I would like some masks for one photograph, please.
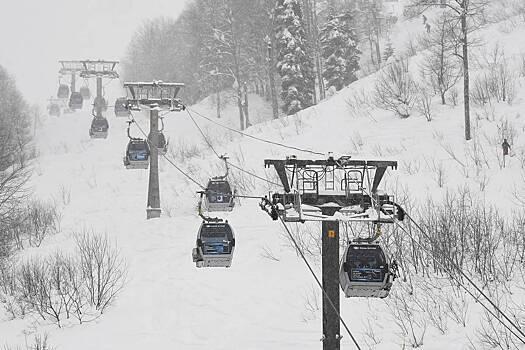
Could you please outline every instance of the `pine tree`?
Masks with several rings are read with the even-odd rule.
[[[360,52],[357,46],[357,37],[351,25],[352,17],[351,13],[345,13],[337,16],[329,15],[327,19],[327,23],[321,28],[320,37],[322,56],[324,59],[324,65],[323,76],[326,81],[327,87],[334,86],[337,91],[341,90],[345,86],[358,79],[355,74],[359,67],[359,58]]]
[[[383,54],[383,60],[386,62],[390,57],[394,55],[394,49],[390,40],[388,40],[385,50]]]
[[[281,97],[284,102],[283,109],[287,115],[293,114],[311,105],[312,101],[314,86],[313,63],[311,58],[306,53],[306,34],[303,25],[302,10],[298,0],[277,0],[275,10],[275,27],[277,46],[277,69],[281,77]]]

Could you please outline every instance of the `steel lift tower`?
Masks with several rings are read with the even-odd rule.
[[[349,155],[334,159],[331,155],[326,159],[298,159],[293,155],[283,160],[265,159],[265,167],[274,167],[284,188],[284,193],[272,193],[265,208],[275,221],[279,217],[285,222],[322,221],[322,259],[323,317],[323,350],[339,350],[341,337],[340,328],[339,255],[339,247],[340,241],[339,222],[368,222],[374,224],[393,223],[396,218],[396,208],[392,206],[393,197],[379,192],[378,187],[385,173],[388,168],[397,169],[397,161],[353,160]]]
[[[129,95],[127,101],[127,109],[140,111],[142,106],[149,108],[150,112],[150,131],[148,137],[148,141],[150,145],[150,151],[149,178],[147,208],[146,211],[148,219],[160,217],[161,211],[158,161],[159,115],[159,110],[179,111],[183,109],[181,102],[176,98],[180,89],[185,85],[181,83],[165,83],[161,81],[155,81],[151,82],[125,82],[124,87],[128,89]]]
[[[76,75],[81,72],[83,68],[80,61],[62,61],[62,60],[58,62],[61,64],[61,69],[59,70],[59,74],[66,75],[71,75],[70,89],[70,93],[72,93],[76,92]]]
[[[88,79],[91,78],[96,78],[96,82],[97,90],[96,88],[95,109],[95,117],[102,118],[102,113],[104,106],[99,102],[103,100],[102,82],[104,78],[110,79],[114,79],[119,78],[118,74],[115,70],[116,65],[120,62],[116,61],[95,60],[82,60],[77,62],[81,63],[82,69],[80,73],[80,77]]]

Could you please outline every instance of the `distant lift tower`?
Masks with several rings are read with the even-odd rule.
[[[102,118],[102,113],[107,107],[107,101],[103,98],[102,80],[103,78],[110,79],[115,79],[120,77],[115,70],[116,65],[120,62],[116,61],[96,60],[80,60],[83,69],[80,73],[80,77],[87,79],[92,78],[96,78],[96,84],[97,88],[96,95],[94,102],[95,117]]]
[[[150,109],[150,131],[148,137],[150,152],[149,178],[147,208],[146,211],[148,219],[160,217],[161,212],[160,201],[158,158],[159,153],[157,145],[159,144],[159,110],[179,111],[183,109],[183,106],[177,98],[178,92],[185,85],[181,83],[165,83],[161,81],[155,81],[153,82],[125,82],[124,87],[128,89],[127,108],[133,110],[140,111],[143,106]]]
[[[70,92],[72,93],[76,92],[76,75],[82,71],[83,69],[81,64],[80,61],[60,61],[58,62],[62,65],[59,71],[59,74],[64,75],[68,75],[68,73],[71,77],[70,88]]]
[[[388,168],[397,169],[397,161],[356,160],[347,155],[336,159],[331,156],[324,159],[297,159],[294,155],[283,159],[265,159],[265,167],[274,166],[285,192],[272,194],[268,200],[268,207],[272,208],[271,216],[275,220],[279,217],[286,222],[322,221],[322,249],[323,327],[323,350],[340,350],[340,327],[339,262],[339,222],[367,222],[375,226],[392,223],[396,220],[396,208],[392,206],[393,197],[379,192],[378,187],[385,173]]]
[[[58,61],[61,65],[59,72],[59,74],[64,75],[71,75],[70,84],[70,96],[68,105],[70,110],[81,109],[82,107],[82,98],[80,94],[76,90],[76,76],[84,69],[79,61]]]

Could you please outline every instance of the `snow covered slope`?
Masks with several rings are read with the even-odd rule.
[[[44,242],[43,247],[25,254],[43,254],[74,245],[72,235],[85,227],[107,233],[118,245],[129,266],[128,282],[116,301],[98,320],[82,325],[69,325],[61,329],[30,316],[23,320],[8,321],[5,314],[0,322],[0,343],[23,344],[25,335],[34,332],[48,332],[52,344],[64,350],[171,348],[181,349],[319,349],[322,327],[320,294],[311,276],[286,239],[280,226],[258,208],[257,201],[245,200],[227,218],[236,231],[236,249],[232,267],[228,269],[197,269],[190,259],[200,219],[196,215],[197,187],[163,159],[160,166],[161,199],[163,215],[160,219],[145,221],[148,170],[125,170],[121,162],[127,139],[125,122],[108,112],[110,132],[107,140],[91,140],[88,135],[91,118],[87,109],[58,118],[47,117],[36,136],[41,154],[36,163],[32,184],[38,197],[56,200],[63,211],[62,232]],[[417,115],[401,120],[387,112],[367,106],[375,79],[373,75],[356,82],[329,99],[294,116],[255,125],[247,133],[274,141],[324,152],[353,155],[358,158],[385,158],[399,161],[399,170],[387,173],[384,184],[388,189],[406,190],[421,203],[429,196],[438,197],[465,184],[486,199],[497,199],[500,210],[509,211],[516,207],[512,194],[521,181],[522,165],[518,159],[525,148],[525,77],[518,78],[516,98],[512,105],[498,104],[492,109],[475,109],[472,114],[475,139],[483,147],[488,165],[476,174],[470,156],[474,143],[463,141],[463,116],[461,108],[434,104],[434,119],[430,122]],[[359,340],[376,349],[397,349],[410,345],[400,334],[386,300],[341,299],[342,315]],[[170,137],[170,158],[203,185],[210,176],[223,172],[222,164],[204,142],[186,112],[167,114],[165,134]],[[282,158],[297,151],[262,143],[224,130],[193,114],[219,153],[228,153],[233,164],[274,180],[273,169],[264,169],[264,158]],[[465,299],[469,306],[468,325],[464,327],[451,323],[445,335],[428,325],[423,349],[465,349],[480,323],[480,309],[474,301]],[[510,165],[502,170],[498,165],[499,143],[490,142],[498,133],[498,123],[506,119],[516,131]],[[525,25],[519,24],[512,32],[502,34],[494,25],[484,36],[499,42],[510,56],[525,51],[525,44],[516,39],[525,37]],[[264,195],[269,188],[267,184],[232,169],[232,174],[244,194]],[[207,104],[192,107],[213,118],[213,107]],[[236,123],[235,108],[218,122]],[[444,187],[438,187],[436,174],[438,168],[444,169]],[[60,191],[71,193],[71,203],[60,202]],[[146,116],[138,113],[134,118],[147,130]],[[353,348],[349,337],[343,334],[342,348]],[[373,345],[370,329],[374,330],[379,344]],[[403,294],[402,282],[393,287]],[[313,261],[320,275],[319,257]],[[140,136],[136,127],[132,134]],[[457,160],[451,157],[451,148]]]

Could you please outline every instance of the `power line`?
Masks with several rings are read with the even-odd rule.
[[[358,343],[355,337],[354,337],[346,323],[323,287],[323,286],[316,275],[297,242],[291,233],[285,222],[283,218],[279,214],[279,218],[296,249],[305,263],[316,282],[321,289],[324,295],[333,309],[337,315],[340,321],[351,338],[355,345],[358,350],[362,350]]]
[[[206,119],[214,124],[231,131],[239,134],[256,140],[262,142],[275,145],[286,148],[317,155],[325,155],[325,153],[318,152],[307,149],[291,146],[281,143],[273,141],[260,138],[243,132],[232,128],[217,122],[210,118],[205,116],[194,110],[193,111],[194,113],[202,118]],[[190,107],[186,107],[187,111]]]

